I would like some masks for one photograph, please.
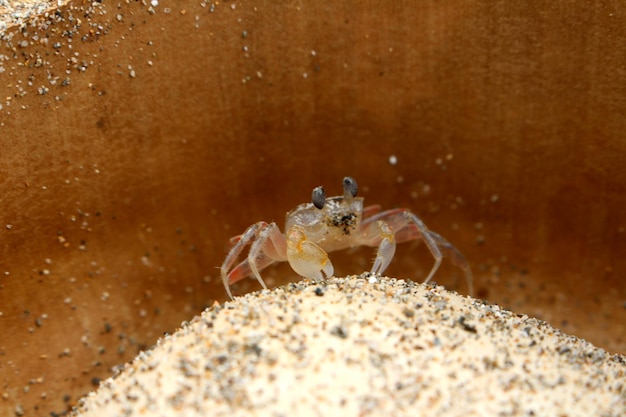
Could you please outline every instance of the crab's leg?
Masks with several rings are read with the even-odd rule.
[[[452,263],[463,271],[468,287],[470,294],[473,294],[473,277],[469,263],[459,250],[455,247],[443,237],[437,233],[428,229],[426,225],[414,214],[405,209],[398,209],[389,211],[395,213],[394,217],[399,218],[401,214],[411,221],[395,233],[397,242],[403,242],[422,238],[433,256],[437,261],[437,256],[446,256]],[[435,263],[424,283],[429,282],[438,268],[441,261]],[[432,248],[437,249],[434,252]]]
[[[254,276],[265,290],[267,288],[260,274],[261,270],[275,262],[281,262],[287,260],[286,255],[286,242],[278,227],[275,223],[268,224],[264,222],[259,222],[248,229],[239,239],[231,251],[234,255],[236,260],[241,252],[241,248],[234,254],[235,248],[244,240],[249,243],[252,242],[247,258],[238,264],[228,272],[226,278],[222,275],[225,285],[230,297],[229,287],[234,283],[249,276]],[[241,244],[245,246],[246,242]]]
[[[363,208],[362,216],[362,220],[366,219],[380,212],[382,206],[378,205],[371,205]]]
[[[474,294],[473,285],[473,277],[469,263],[459,250],[440,235],[435,232],[429,230],[428,235],[433,239],[440,250],[448,256],[452,263],[463,271],[468,287],[470,296]],[[432,277],[432,271],[429,279],[428,277],[425,283]]]
[[[252,245],[247,258],[246,262],[250,270],[265,290],[267,288],[261,276],[259,271],[272,263],[287,260],[286,251],[286,241],[280,230],[276,224],[273,222],[261,230],[255,241]]]
[[[222,281],[227,293],[231,299],[233,298],[230,288],[230,284],[246,276],[241,274],[241,268],[237,267],[233,269],[232,268],[245,246],[249,244],[257,235],[260,229],[267,226],[266,222],[261,221],[252,225],[242,234],[231,239],[231,244],[233,244],[220,269]],[[239,271],[236,274],[235,271]]]
[[[442,261],[443,255],[449,256],[453,264],[463,270],[469,289],[470,294],[473,294],[473,278],[469,264],[462,254],[444,238],[438,234],[429,230],[425,224],[414,214],[405,209],[393,209],[376,214],[364,220],[361,226],[362,243],[371,246],[379,246],[376,260],[372,272],[383,272],[393,256],[393,251],[385,250],[384,246],[389,246],[388,232],[380,226],[381,222],[387,225],[392,231],[395,241],[400,242],[417,239],[422,239],[436,261],[424,283],[428,283],[437,271]]]

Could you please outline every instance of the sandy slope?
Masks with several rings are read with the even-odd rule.
[[[417,415],[457,416],[480,415],[520,415],[617,416],[626,414],[626,362],[624,357],[609,354],[576,337],[566,335],[543,322],[449,292],[440,287],[429,287],[400,280],[371,277],[366,273],[358,277],[334,278],[320,284],[302,282],[274,290],[251,294],[209,309],[172,335],[167,336],[152,350],[141,354],[116,377],[103,382],[100,388],[82,401],[80,416],[142,415],[300,415]]]

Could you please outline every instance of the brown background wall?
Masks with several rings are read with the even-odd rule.
[[[479,297],[540,318],[614,352],[626,353],[626,281],[626,223],[625,114],[626,10],[602,2],[590,7],[575,3],[466,1],[462,2],[175,2],[162,1],[154,10],[138,2],[106,2],[96,7],[78,2],[24,27],[7,28],[1,45],[0,105],[0,414],[46,415],[64,410],[116,365],[124,362],[209,304],[226,299],[218,274],[228,238],[259,219],[282,223],[285,212],[309,198],[312,186],[323,184],[330,195],[339,194],[343,175],[355,176],[368,203],[408,207],[465,253],[473,266]],[[422,246],[408,243],[401,248],[387,273],[422,280],[433,262]],[[358,251],[342,260],[334,257],[337,273],[358,273],[369,267],[371,252]],[[447,264],[435,278],[449,288],[467,291],[459,273]],[[266,272],[270,285],[295,279],[284,265]],[[252,280],[235,287],[238,294],[257,288]]]

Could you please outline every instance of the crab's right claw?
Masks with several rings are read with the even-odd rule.
[[[289,264],[296,273],[304,277],[317,281],[333,276],[334,268],[326,252],[318,245],[308,240],[303,229],[297,226],[293,226],[288,233],[287,244],[287,256]]]

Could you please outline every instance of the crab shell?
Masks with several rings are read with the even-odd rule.
[[[304,231],[308,239],[314,242],[327,252],[330,252],[360,245],[351,239],[360,227],[363,214],[363,197],[357,197],[347,198],[341,196],[327,198],[323,208],[319,209],[311,203],[301,204],[286,215],[285,229],[288,235],[293,226],[300,226]]]

